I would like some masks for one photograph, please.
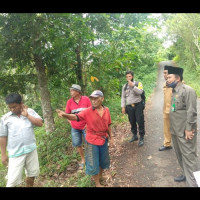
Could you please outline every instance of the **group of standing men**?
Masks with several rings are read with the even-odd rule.
[[[99,90],[95,90],[89,97],[81,95],[81,88],[79,85],[73,84],[69,91],[72,98],[67,101],[65,112],[57,109],[58,116],[64,118],[68,119],[71,126],[72,144],[78,151],[81,157],[81,163],[79,163],[79,168],[82,169],[86,166],[86,174],[91,175],[95,183],[96,187],[102,187],[101,182],[103,170],[109,168],[110,164],[108,145],[108,138],[109,140],[109,146],[113,146],[113,141],[111,129],[111,118],[109,109],[102,104],[104,100],[104,94]],[[22,98],[18,93],[12,93],[6,96],[6,103],[10,111],[1,118],[0,125],[0,136],[1,158],[3,164],[7,166],[8,164],[7,187],[14,187],[18,185],[22,182],[23,169],[25,168],[26,177],[26,184],[29,188],[33,186],[35,177],[39,176],[39,164],[36,146],[36,141],[33,128],[36,126],[43,126],[43,119],[33,110],[24,105]],[[82,145],[84,139],[86,142],[86,156],[84,156]],[[8,157],[6,151],[6,146],[8,151]]]
[[[196,187],[198,186],[193,173],[199,170],[199,166],[197,152],[197,96],[195,90],[189,86],[183,83],[183,68],[165,65],[164,68],[164,77],[166,81],[163,88],[164,94],[163,118],[164,124],[164,144],[158,149],[161,151],[172,149],[172,141],[179,164],[182,168],[183,174],[179,176],[174,178],[174,181],[180,182],[185,181],[188,187]]]
[[[67,101],[65,112],[60,110],[56,110],[59,117],[67,119],[71,125],[72,145],[76,147],[81,157],[81,162],[78,168],[83,169],[86,165],[86,173],[92,176],[95,183],[96,187],[102,187],[101,181],[103,170],[110,167],[108,140],[111,147],[113,142],[111,127],[111,118],[109,109],[102,104],[104,100],[104,94],[99,90],[95,90],[89,97],[81,95],[81,86],[73,84],[69,91],[72,98]],[[182,83],[183,77],[183,69],[177,67],[165,66],[164,71],[164,76],[166,80],[164,87],[164,108],[163,112],[164,126],[164,143],[159,149],[160,152],[172,148],[171,137],[179,163],[183,170],[183,175],[175,178],[175,181],[187,181],[188,186],[197,186],[193,172],[198,171],[197,160],[197,97],[195,91],[190,87]],[[8,178],[7,187],[13,187],[21,183],[22,179],[22,171],[25,167],[27,178],[27,186],[33,186],[34,180],[39,174],[39,165],[33,128],[35,126],[43,126],[42,118],[33,110],[25,106],[20,95],[11,93],[5,98],[10,111],[1,118],[0,127],[0,140],[2,163],[8,166]],[[121,100],[122,114],[127,113],[133,136],[129,142],[138,141],[137,132],[140,136],[138,146],[144,146],[145,125],[144,116],[144,103],[141,96],[143,92],[143,87],[141,82],[135,82],[133,71],[126,71],[126,77],[127,83],[123,86]],[[86,143],[85,155],[82,147],[83,139]],[[9,163],[6,153],[6,145],[9,156]]]

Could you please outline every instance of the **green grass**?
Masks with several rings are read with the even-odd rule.
[[[91,176],[87,175],[86,175],[84,171],[78,171],[75,175],[67,179],[63,186],[64,187],[95,187],[95,183],[92,181],[91,180]]]
[[[0,160],[0,187],[5,187],[6,186],[6,182],[7,182],[5,178],[5,177],[7,174],[7,167],[4,166],[1,161],[1,157]]]
[[[115,125],[117,123],[125,122],[127,119],[126,115],[122,115],[121,110],[121,100],[118,96],[117,98],[110,99],[105,101],[104,105],[109,108],[111,116],[112,124],[113,125]]]

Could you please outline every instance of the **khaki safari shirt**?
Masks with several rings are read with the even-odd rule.
[[[167,83],[165,81],[163,88],[164,97],[163,112],[164,114],[168,114],[170,113],[171,103],[172,90],[173,89],[169,87],[165,84]]]
[[[170,113],[170,129],[171,133],[180,137],[184,137],[185,135],[185,130],[186,130],[190,131],[194,129],[196,134],[197,132],[197,96],[195,90],[189,86],[184,84],[181,82],[179,82],[176,87],[172,90],[171,106]]]

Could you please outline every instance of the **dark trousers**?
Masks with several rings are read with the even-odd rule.
[[[130,105],[126,106],[126,112],[128,115],[129,121],[131,125],[131,130],[134,135],[137,135],[137,123],[139,128],[139,133],[140,137],[143,137],[145,134],[144,117],[143,108],[144,108],[142,103],[138,103],[133,107]]]

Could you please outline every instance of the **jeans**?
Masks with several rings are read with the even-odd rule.
[[[86,174],[91,175],[96,175],[99,173],[100,169],[99,167],[101,167],[103,169],[109,168],[110,164],[109,150],[108,146],[108,142],[107,138],[104,144],[105,145],[93,145],[89,143],[87,143],[86,148]]]
[[[72,142],[72,146],[74,147],[78,147],[82,145],[82,135],[83,137],[85,142],[85,138],[86,134],[84,129],[82,130],[71,128]]]

